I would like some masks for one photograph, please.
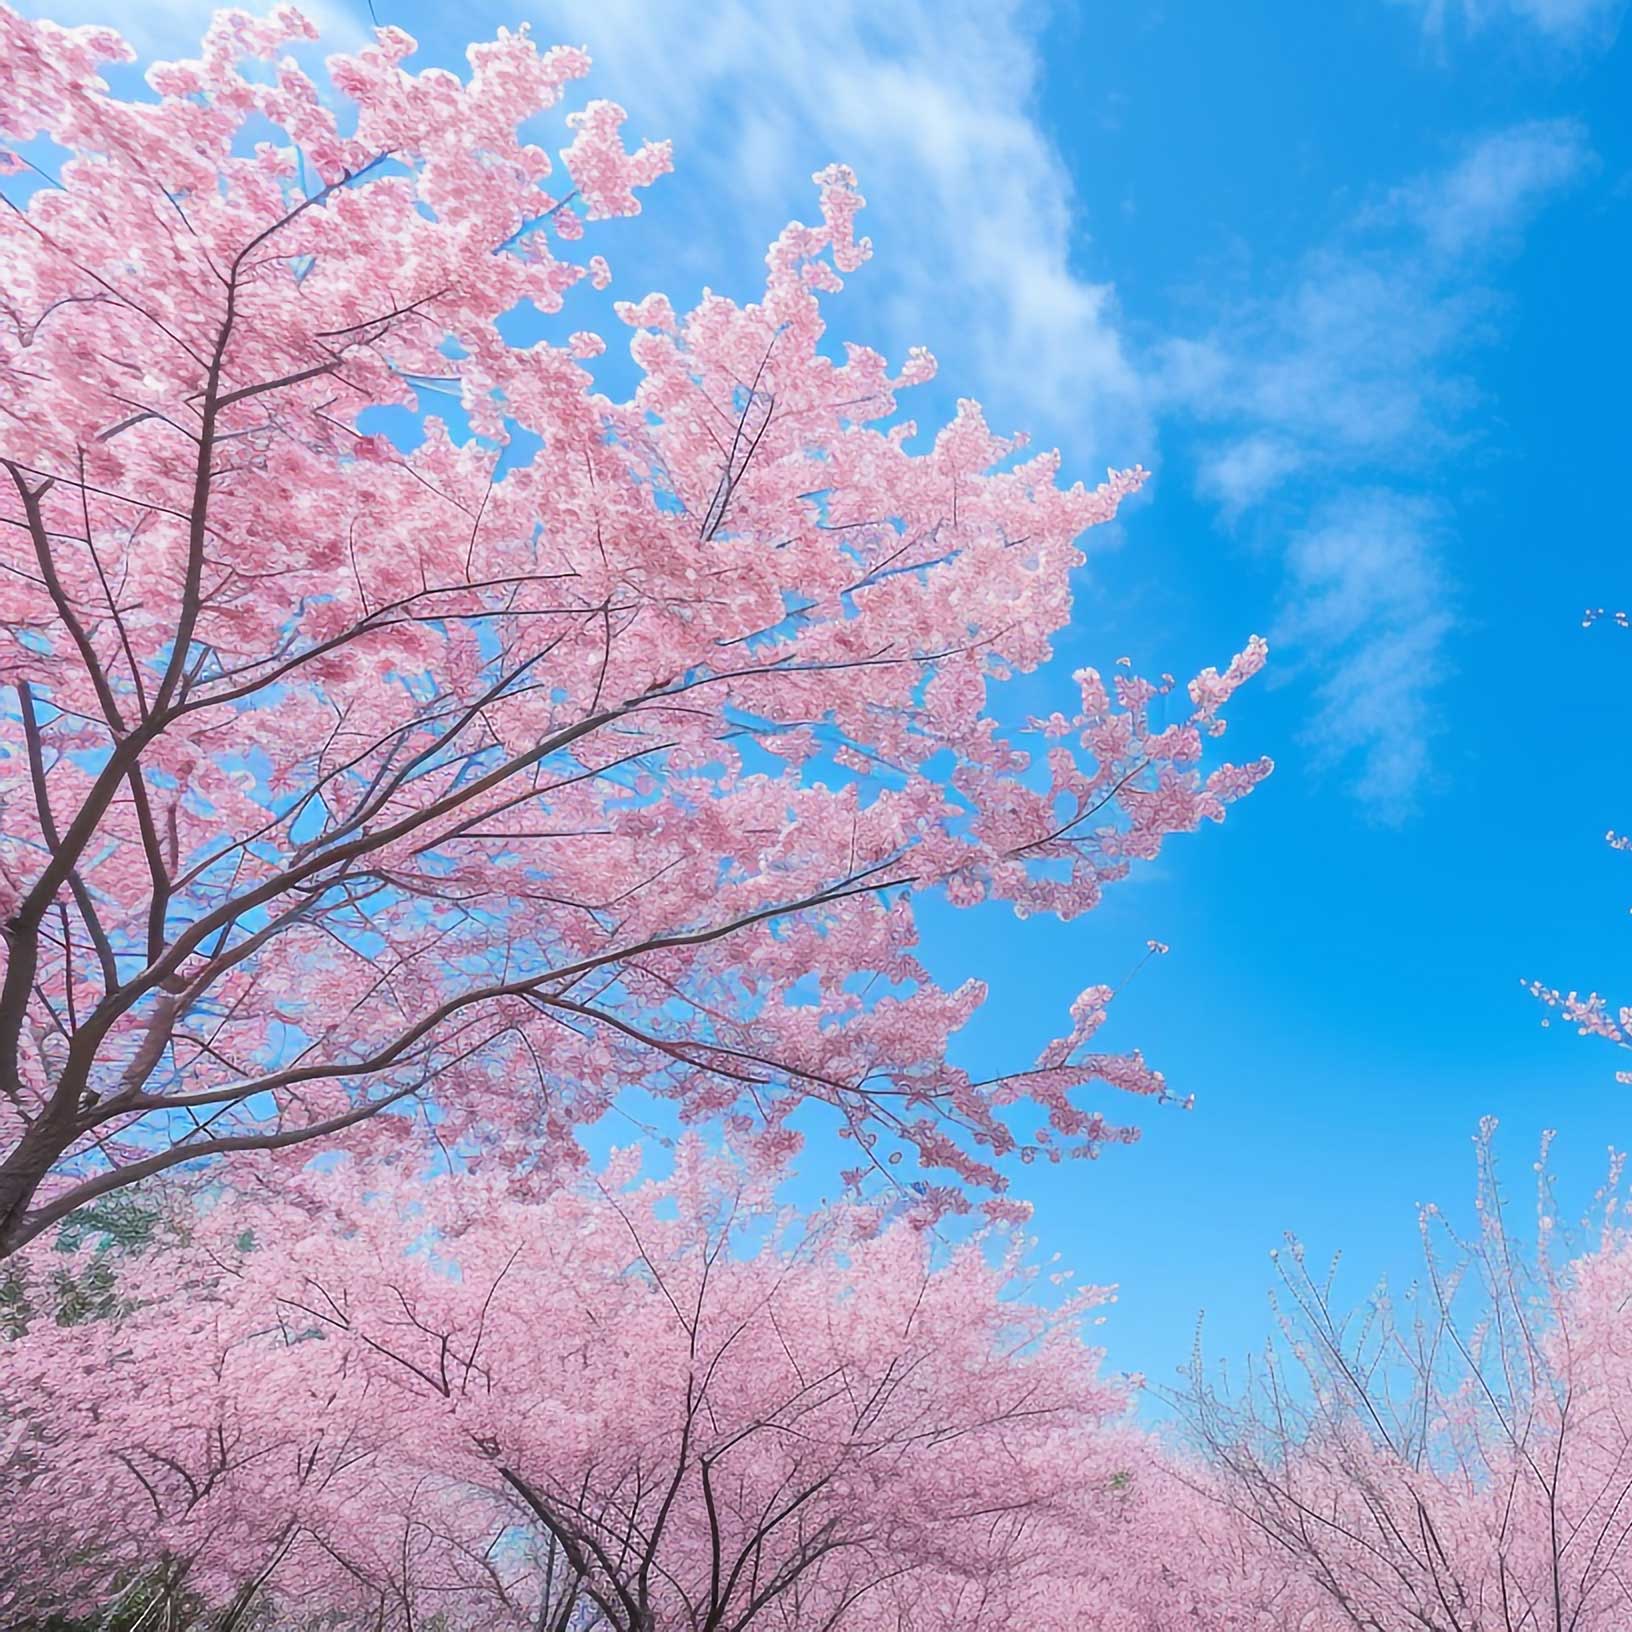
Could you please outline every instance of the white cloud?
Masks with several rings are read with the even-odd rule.
[[[1436,36],[1444,31],[1451,15],[1456,14],[1470,32],[1500,21],[1519,22],[1558,42],[1573,43],[1588,40],[1607,41],[1612,38],[1624,11],[1625,0],[1393,0],[1421,11],[1425,29]]]
[[[1447,446],[1474,391],[1459,369],[1468,346],[1488,330],[1499,306],[1483,281],[1486,258],[1510,244],[1545,203],[1584,172],[1593,158],[1583,130],[1572,121],[1522,123],[1475,142],[1447,169],[1394,190],[1379,204],[1361,211],[1336,239],[1307,253],[1279,297],[1251,299],[1226,310],[1210,335],[1167,342],[1160,350],[1161,393],[1171,406],[1238,429],[1213,457],[1203,484],[1227,498],[1260,497],[1279,478],[1315,464],[1344,468],[1379,459],[1415,463]]]
[[[1359,766],[1354,791],[1384,820],[1403,818],[1429,765],[1433,688],[1442,680],[1455,590],[1445,563],[1446,528],[1439,512],[1409,492],[1432,477],[1436,461],[1468,438],[1467,409],[1478,395],[1467,371],[1470,351],[1493,330],[1501,306],[1484,282],[1490,258],[1511,245],[1540,208],[1586,169],[1592,158],[1584,132],[1570,121],[1514,125],[1473,144],[1444,170],[1400,188],[1361,213],[1332,242],[1306,254],[1280,296],[1240,302],[1202,338],[1168,342],[1159,352],[1165,406],[1204,423],[1197,486],[1233,519],[1280,495],[1270,526],[1289,527],[1281,649],[1318,675],[1316,733],[1325,758]]]
[[[1201,342],[1171,343],[1161,349],[1163,395],[1171,404],[1220,422],[1243,422],[1254,429],[1249,446],[1279,450],[1275,462],[1281,476],[1316,462],[1352,463],[1426,435],[1446,403],[1464,389],[1435,368],[1478,318],[1482,302],[1453,287],[1440,287],[1407,258],[1334,247],[1307,255],[1290,287],[1277,300],[1252,299],[1226,312],[1214,333]]]
[[[1443,646],[1453,619],[1442,556],[1440,511],[1432,502],[1384,489],[1348,489],[1321,506],[1307,528],[1294,535],[1287,551],[1288,603],[1278,633],[1322,675],[1316,687],[1318,712],[1305,736],[1326,763],[1356,765],[1353,791],[1383,820],[1396,821],[1409,814],[1429,765],[1433,738],[1432,691],[1444,674]]]
[[[1445,175],[1395,193],[1392,206],[1407,211],[1419,226],[1429,247],[1444,257],[1454,257],[1488,248],[1491,243],[1523,229],[1540,204],[1579,175],[1590,163],[1591,153],[1585,130],[1576,120],[1531,121],[1497,133],[1477,144]]]
[[[1305,463],[1305,456],[1290,440],[1272,433],[1252,433],[1230,442],[1217,451],[1203,455],[1197,482],[1202,493],[1217,500],[1229,515],[1236,516],[1271,492]]]

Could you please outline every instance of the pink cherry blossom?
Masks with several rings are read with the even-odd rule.
[[[920,453],[897,399],[934,372],[920,351],[896,374],[869,348],[826,349],[821,297],[866,261],[855,179],[840,165],[819,174],[819,225],[790,224],[771,248],[760,300],[709,294],[685,314],[658,292],[620,307],[640,381],[628,401],[603,395],[585,366],[604,342],[580,327],[565,346],[507,339],[510,315],[561,310],[607,264],[575,255],[579,219],[629,213],[670,164],[667,144],[624,145],[625,114],[603,101],[572,117],[564,188],[545,149],[517,134],[589,69],[582,51],[539,48],[524,29],[470,49],[468,76],[410,67],[415,42],[395,27],[330,62],[326,89],[280,52],[314,32],[295,11],[219,14],[195,59],[152,67],[149,98],[112,95],[98,72],[130,51],[107,30],[65,30],[0,9],[0,138],[62,149],[57,179],[0,216],[0,509],[6,642],[0,650],[0,893],[6,964],[0,1006],[0,1255],[92,1200],[180,1164],[265,1150],[296,1170],[323,1141],[377,1156],[428,1144],[545,1187],[583,1163],[574,1134],[633,1090],[673,1100],[684,1122],[751,1114],[765,1161],[796,1146],[788,1115],[818,1100],[880,1168],[890,1147],[947,1170],[934,1207],[965,1207],[964,1185],[1000,1190],[1017,1139],[1001,1111],[1024,1096],[1045,1114],[1058,1158],[1131,1136],[1077,1103],[1090,1080],[1161,1096],[1163,1079],[1137,1052],[1089,1052],[1078,1027],[1033,1070],[977,1083],[947,1058],[980,990],[940,990],[918,959],[914,904],[922,894],[1074,917],[1173,835],[1219,820],[1271,767],[1204,764],[1202,729],[1264,658],[1259,640],[1179,702],[1172,683],[1088,677],[1043,736],[999,724],[1001,681],[1045,664],[1070,617],[1079,540],[1144,479],[1136,468],[1089,490],[964,402]]]
[[[1084,1551],[1101,1567],[1133,1528],[1118,1477],[1142,1452],[1124,1418],[1126,1390],[1102,1378],[1081,1329],[1106,1292],[1079,1289],[1048,1310],[1025,1295],[1024,1242],[992,1234],[945,1254],[926,1234],[852,1204],[797,1223],[745,1171],[686,1144],[670,1179],[644,1183],[624,1152],[594,1182],[533,1204],[469,1174],[420,1185],[348,1169],[300,1179],[248,1167],[245,1187],[173,1216],[179,1238],[121,1263],[122,1310],[69,1328],[41,1319],[0,1351],[0,1419],[20,1425],[8,1450],[16,1495],[0,1516],[0,1612],[17,1617],[105,1607],[112,1583],[157,1564],[147,1589],[209,1605],[212,1625],[236,1603],[280,1624],[409,1627],[564,1629],[588,1620],[627,1632],[714,1627],[975,1628],[1074,1625],[1050,1603],[1076,1584]]]
[[[1365,1309],[1351,1316],[1334,1306],[1329,1273],[1293,1238],[1275,1260],[1282,1279],[1279,1340],[1241,1386],[1227,1389],[1198,1366],[1180,1402],[1199,1443],[1200,1459],[1167,1461],[1165,1475],[1216,1503],[1213,1520],[1202,1520],[1189,1593],[1242,1618],[1205,1624],[1326,1629],[1363,1627],[1506,1628],[1616,1632],[1632,1613],[1625,1563],[1632,1544],[1632,1434],[1623,1409],[1632,1374],[1625,1313],[1632,1294],[1632,1256],[1618,1197],[1623,1158],[1614,1152],[1594,1234],[1572,1260],[1559,1253],[1544,1138],[1533,1218],[1517,1227],[1495,1178],[1491,1121],[1481,1129],[1477,1228],[1459,1235],[1433,1206],[1421,1210],[1425,1270],[1420,1289],[1398,1293],[1380,1285]]]

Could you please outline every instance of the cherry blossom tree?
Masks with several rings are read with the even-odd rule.
[[[1103,1293],[1084,1289],[1046,1309],[1022,1284],[1020,1241],[985,1235],[946,1252],[929,1233],[852,1202],[803,1223],[773,1209],[761,1181],[688,1140],[669,1179],[639,1182],[628,1154],[587,1185],[521,1201],[498,1176],[410,1185],[347,1165],[297,1180],[251,1165],[249,1185],[188,1216],[184,1237],[123,1264],[122,1307],[86,1325],[39,1321],[0,1353],[17,1493],[0,1519],[0,1557],[37,1561],[48,1545],[56,1567],[24,1571],[7,1616],[109,1605],[118,1587],[204,1606],[219,1629],[273,1606],[278,1626],[335,1614],[344,1625],[636,1629],[1077,1626],[1054,1617],[1087,1558],[1114,1573],[1140,1437],[1121,1423],[1126,1394],[1100,1376],[1082,1324]]]
[[[396,28],[329,64],[325,90],[283,51],[315,36],[297,12],[218,14],[196,60],[152,65],[145,94],[115,95],[102,73],[132,54],[113,32],[28,20],[0,7],[0,132],[8,176],[0,220],[0,918],[0,1254],[12,1253],[84,1204],[188,1161],[274,1149],[301,1163],[321,1140],[377,1153],[417,1137],[543,1185],[581,1159],[572,1132],[632,1088],[675,1100],[686,1120],[728,1113],[758,1128],[767,1159],[790,1146],[789,1111],[819,1099],[881,1172],[893,1147],[949,1174],[924,1205],[962,1206],[963,1185],[1001,1189],[1004,1154],[1088,1154],[1128,1134],[1079,1101],[1086,1082],[1163,1094],[1142,1056],[1093,1050],[1110,990],[1092,986],[1034,1067],[978,1083],[946,1061],[948,1038],[983,1000],[978,982],[942,991],[916,959],[913,900],[923,892],[1068,916],[1093,908],[1105,886],[1254,787],[1269,763],[1201,767],[1228,696],[1264,662],[1262,642],[1187,687],[1083,670],[1066,708],[1010,731],[995,721],[992,684],[1043,664],[1069,615],[1079,534],[1111,517],[1143,472],[1062,487],[1058,455],[1025,455],[967,400],[923,448],[897,397],[934,373],[921,351],[897,373],[865,346],[824,353],[820,300],[868,258],[850,172],[821,172],[819,226],[791,225],[770,249],[763,298],[745,306],[713,293],[683,317],[661,293],[620,305],[640,383],[625,401],[596,386],[600,336],[566,326],[576,285],[609,283],[605,257],[575,258],[586,222],[627,214],[671,162],[666,144],[624,145],[622,110],[599,101],[570,116],[563,177],[518,127],[558,102],[587,59],[512,32],[470,50],[468,77],[404,67],[414,43]]]
[[[1620,1219],[1617,1198],[1621,1158],[1613,1155],[1594,1244],[1562,1263],[1545,1147],[1538,1163],[1537,1241],[1527,1248],[1496,1182],[1488,1121],[1481,1132],[1478,1230],[1463,1238],[1431,1207],[1422,1214],[1426,1276],[1402,1307],[1382,1288],[1362,1311],[1345,1317],[1336,1305],[1330,1274],[1316,1274],[1296,1240],[1278,1259],[1282,1272],[1281,1339],[1238,1391],[1221,1388],[1197,1366],[1180,1404],[1205,1453],[1205,1467],[1173,1470],[1197,1492],[1211,1495],[1237,1527],[1235,1580],[1221,1575],[1221,1591],[1259,1606],[1260,1624],[1396,1632],[1613,1632],[1632,1618],[1632,1341],[1625,1312],[1632,1297],[1632,1247]]]

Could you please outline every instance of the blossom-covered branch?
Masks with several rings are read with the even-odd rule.
[[[977,985],[942,992],[914,956],[913,895],[1074,915],[1171,834],[1217,818],[1270,767],[1201,764],[1229,694],[1264,662],[1261,642],[1189,689],[1084,671],[1072,708],[1011,733],[992,717],[992,683],[1043,663],[1069,614],[1078,535],[1110,517],[1142,473],[1062,488],[1058,460],[994,435],[969,401],[921,453],[896,398],[934,372],[921,352],[897,375],[865,347],[826,355],[819,298],[867,259],[848,171],[820,174],[821,225],[791,225],[771,248],[764,297],[745,306],[712,294],[683,319],[661,294],[620,306],[641,383],[621,402],[596,388],[597,335],[519,343],[512,319],[549,333],[577,283],[611,279],[604,257],[571,258],[585,220],[627,213],[670,163],[666,145],[624,146],[621,110],[592,102],[563,156],[571,188],[517,131],[588,68],[577,50],[539,51],[523,31],[471,49],[469,78],[404,68],[414,42],[392,28],[355,56],[331,58],[332,94],[279,52],[312,34],[296,13],[218,16],[197,60],[152,66],[149,98],[112,95],[101,70],[130,52],[113,34],[0,14],[8,81],[0,133],[20,154],[0,218],[0,584],[7,636],[0,658],[0,913],[0,1253],[12,1252],[79,1205],[186,1160],[340,1138],[373,1149],[423,1135],[540,1176],[581,1159],[571,1131],[635,1088],[677,1100],[685,1116],[750,1115],[775,1154],[794,1105],[824,1099],[868,1149],[881,1137],[987,1187],[1020,1139],[1000,1110],[1021,1086],[1046,1115],[1036,1148],[1089,1153],[1120,1132],[1072,1097],[1091,1077],[1158,1094],[1163,1081],[1140,1057],[1051,1052],[1045,1068],[979,1087],[946,1061],[948,1038],[982,1000]]]

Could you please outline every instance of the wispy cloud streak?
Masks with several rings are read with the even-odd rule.
[[[1566,44],[1610,42],[1625,11],[1625,0],[1391,0],[1395,4],[1404,4],[1421,13],[1425,31],[1436,37],[1442,36],[1454,16],[1472,33],[1503,22],[1529,27],[1545,37]]]
[[[1587,169],[1592,157],[1583,129],[1562,121],[1518,124],[1473,143],[1447,167],[1393,190],[1357,214],[1333,240],[1309,251],[1278,294],[1235,303],[1203,336],[1169,341],[1160,348],[1160,392],[1170,414],[1200,422],[1197,486],[1234,521],[1257,511],[1285,543],[1281,642],[1307,671],[1317,699],[1309,737],[1320,758],[1347,767],[1353,792],[1383,821],[1410,815],[1432,764],[1435,689],[1446,676],[1456,588],[1446,560],[1453,519],[1432,496],[1443,460],[1470,439],[1469,408],[1479,400],[1471,360],[1502,314],[1489,277],[1497,259],[1515,248],[1540,208]]]

